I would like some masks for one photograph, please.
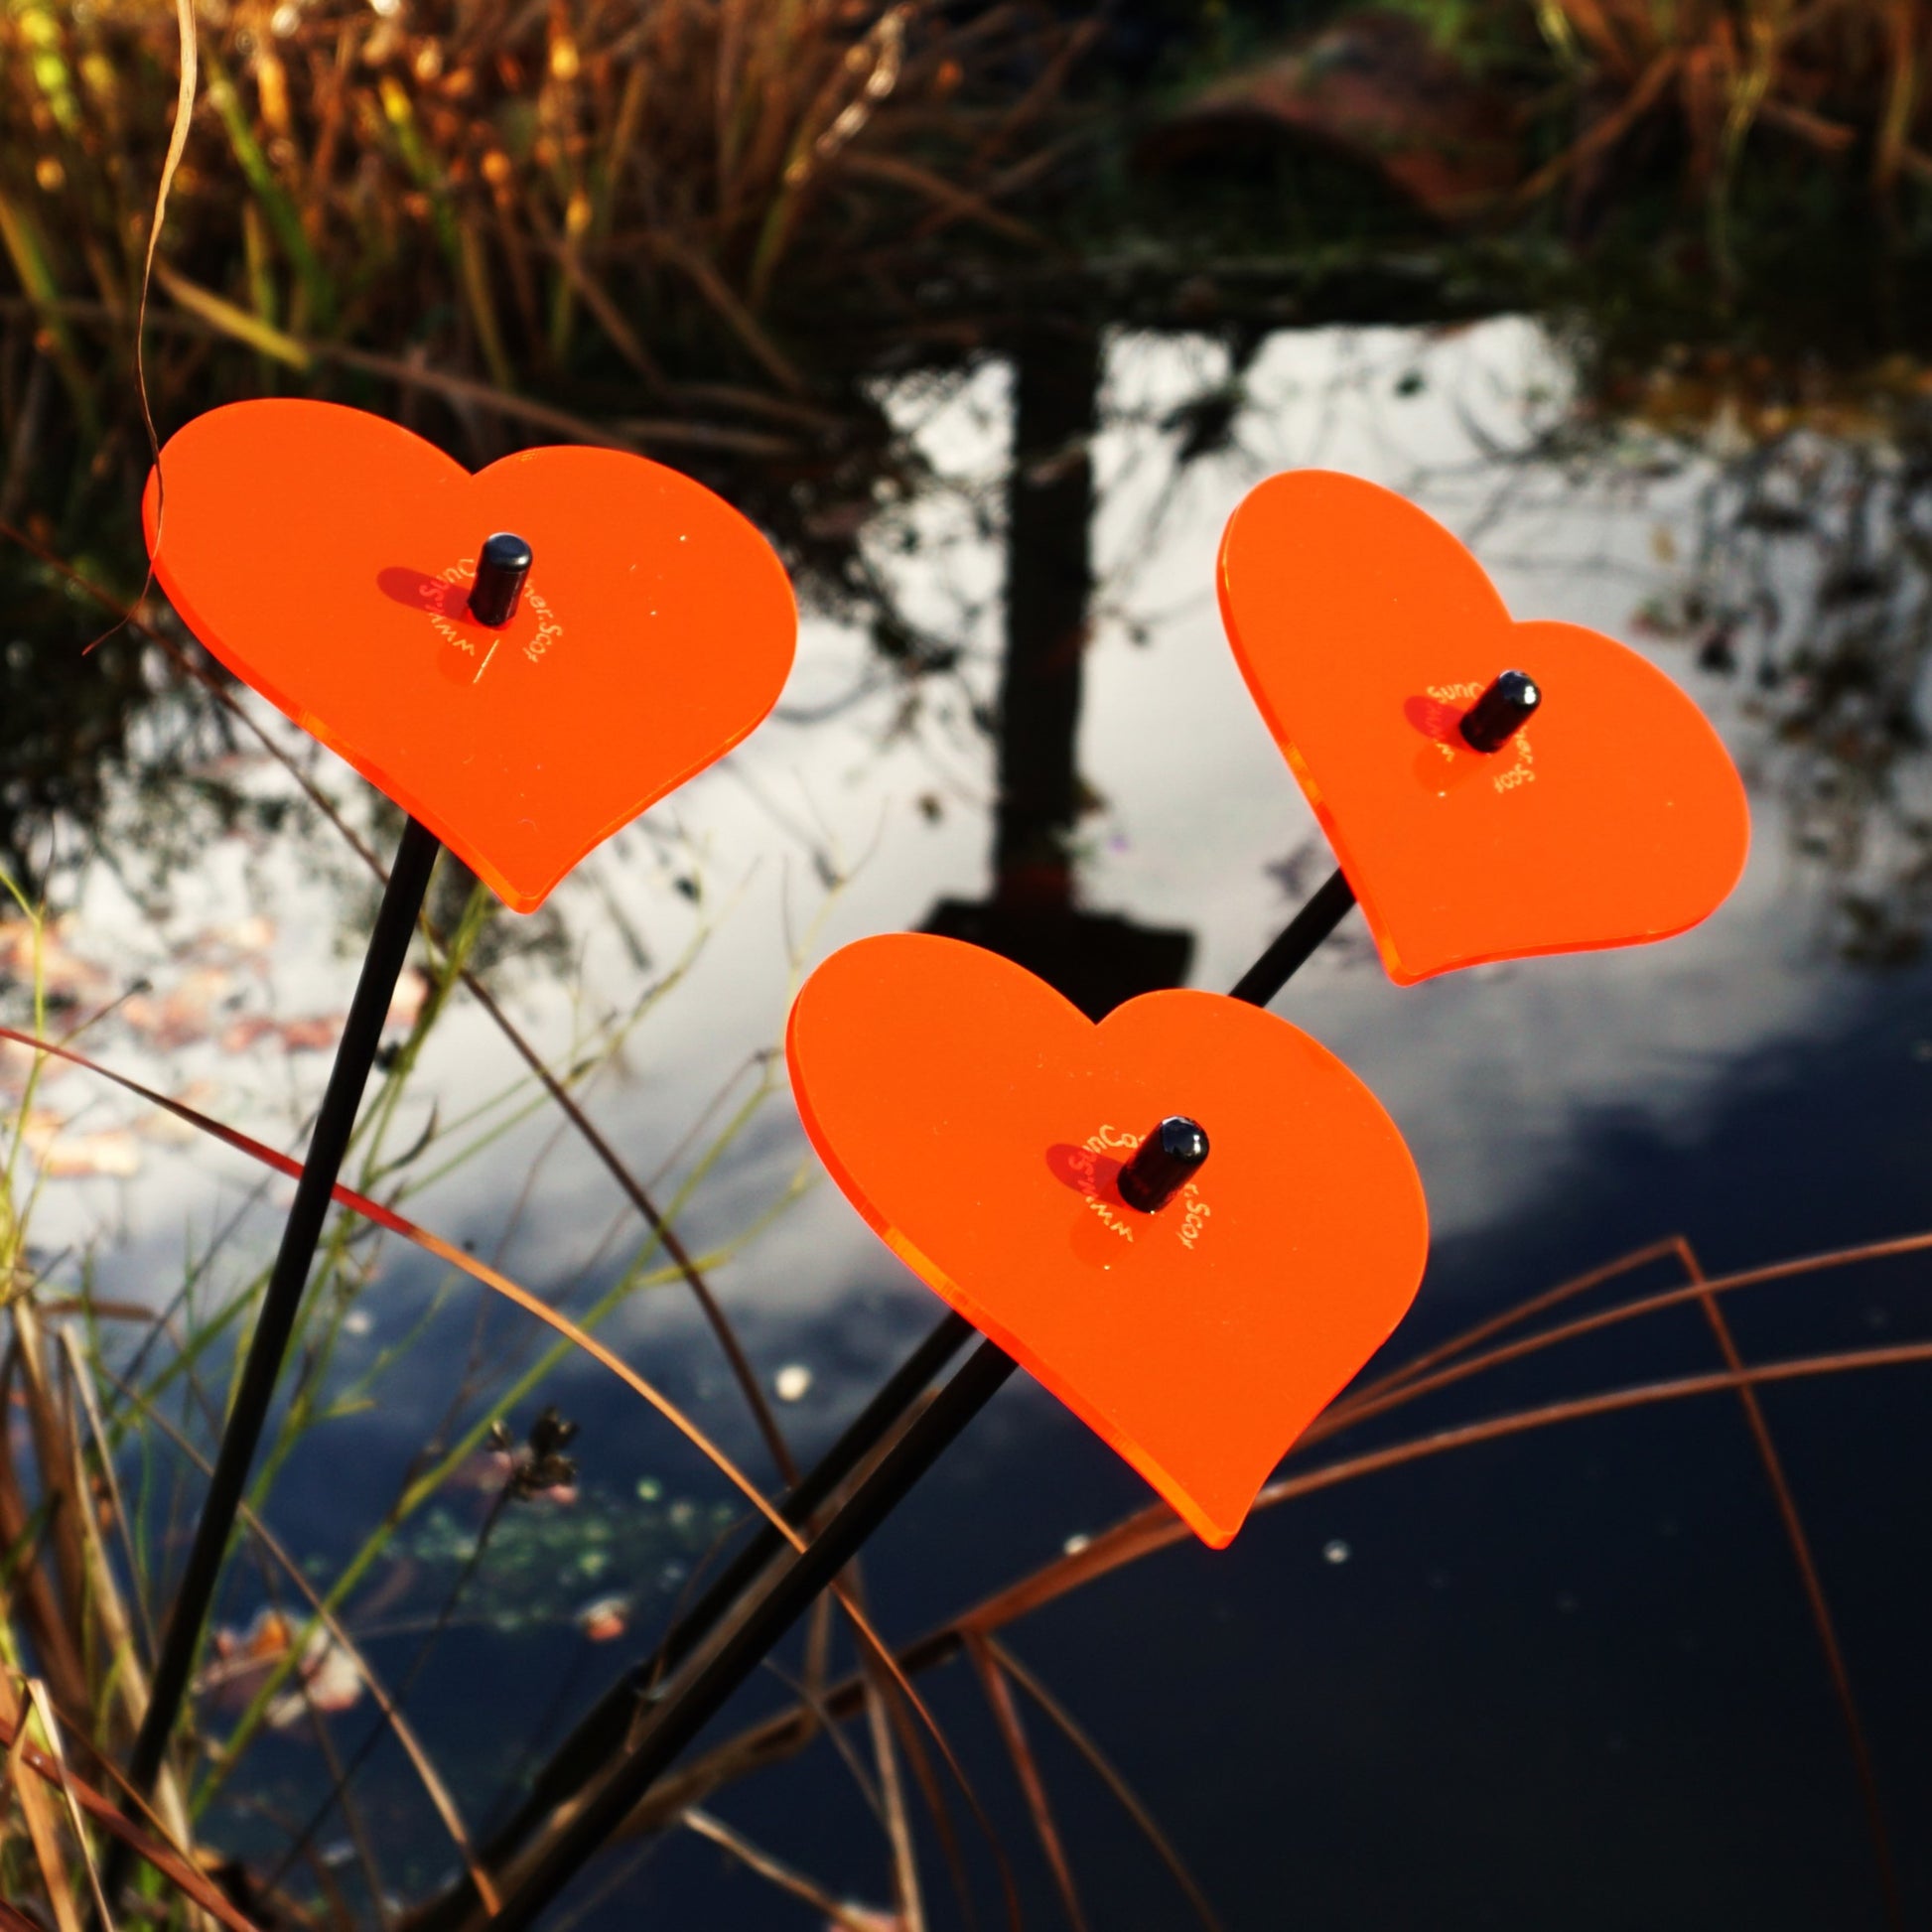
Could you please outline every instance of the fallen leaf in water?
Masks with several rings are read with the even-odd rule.
[[[220,1049],[227,1053],[239,1053],[249,1049],[265,1037],[277,1035],[279,1032],[278,1023],[265,1015],[249,1015],[234,1020],[225,1028],[219,1038]]]
[[[24,1144],[35,1156],[45,1176],[52,1178],[100,1176],[127,1177],[139,1172],[142,1156],[129,1129],[111,1129],[88,1133],[68,1133],[64,1117],[36,1109],[27,1116],[20,1129]]]
[[[265,762],[268,757],[266,753],[249,750],[236,750],[219,753],[187,768],[186,775],[207,782],[230,783],[253,771]]]
[[[266,1715],[270,1726],[285,1730],[304,1720],[310,1707],[322,1713],[337,1713],[355,1707],[363,1693],[363,1680],[353,1660],[327,1632],[320,1629],[307,1647],[300,1670],[301,1686],[270,1702]]]
[[[44,992],[52,1001],[90,1005],[104,1003],[115,991],[110,974],[71,950],[69,942],[76,924],[69,914],[42,921],[39,975]],[[35,977],[34,924],[25,918],[0,921],[0,967],[30,987]]]
[[[284,1047],[289,1051],[326,1050],[334,1046],[344,1025],[344,1016],[313,1017],[283,1024],[279,1030]]]
[[[576,1619],[586,1638],[593,1642],[613,1641],[624,1635],[628,1627],[629,1599],[621,1595],[600,1597],[585,1605],[577,1612]]]
[[[244,953],[259,953],[272,945],[276,936],[276,925],[266,915],[254,914],[225,926],[215,928],[213,936],[233,950]]]
[[[428,977],[419,969],[413,966],[406,969],[398,980],[385,1018],[385,1030],[405,1031],[413,1028],[421,1014],[429,989]]]
[[[243,1709],[272,1669],[285,1659],[296,1640],[293,1621],[272,1606],[263,1606],[245,1628],[217,1628],[212,1639],[214,1658],[198,1681],[197,1691],[221,1709]],[[273,1728],[287,1729],[304,1720],[310,1707],[323,1712],[338,1712],[351,1708],[361,1699],[364,1684],[354,1662],[327,1630],[319,1626],[304,1648],[296,1687],[275,1698],[267,1708],[267,1721]]]
[[[139,994],[123,1002],[118,1012],[122,1023],[145,1035],[157,1046],[169,1050],[198,1042],[208,1037],[215,1004],[231,990],[234,976],[228,969],[203,965],[187,972],[175,987],[159,997]]]

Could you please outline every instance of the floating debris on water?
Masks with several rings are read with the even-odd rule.
[[[554,1508],[559,1492],[547,1492],[501,1512],[462,1596],[462,1615],[504,1634],[574,1624],[595,1642],[622,1636],[621,1628],[592,1631],[588,1623],[618,1616],[628,1626],[656,1593],[675,1594],[691,1567],[740,1517],[731,1503],[663,1497],[659,1481],[644,1477],[631,1490],[571,1489],[572,1507]],[[473,1557],[490,1495],[504,1480],[499,1463],[485,1480],[430,1506],[392,1545],[390,1586],[376,1586],[385,1617],[433,1612]]]
[[[614,1641],[626,1633],[631,1605],[630,1599],[622,1595],[607,1595],[595,1599],[578,1609],[576,1620],[585,1637],[592,1642]]]
[[[197,1688],[220,1709],[241,1709],[247,1705],[275,1667],[285,1659],[296,1642],[297,1624],[273,1605],[263,1605],[245,1628],[217,1627],[212,1640],[213,1657]],[[357,1664],[324,1627],[317,1626],[304,1646],[294,1686],[269,1702],[265,1721],[276,1730],[287,1730],[304,1722],[311,1711],[334,1714],[353,1708],[363,1696],[363,1680]]]

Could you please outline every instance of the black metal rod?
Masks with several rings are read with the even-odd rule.
[[[675,1686],[648,1729],[491,1919],[492,1932],[523,1932],[634,1809],[669,1765],[1011,1373],[1015,1365],[996,1345],[983,1339],[959,1372],[801,1555],[796,1556],[734,1634],[689,1683]],[[547,1810],[584,1789],[591,1749],[618,1750],[662,1671],[674,1667],[729,1611],[778,1550],[778,1533],[767,1526],[669,1635],[654,1660],[625,1675],[573,1733],[498,1839],[519,1846]],[[780,1508],[789,1522],[800,1522],[892,1428],[969,1329],[960,1315],[949,1312]],[[1328,936],[1356,901],[1352,889],[1338,868],[1239,981],[1229,997],[1264,1007]]]
[[[215,1459],[194,1542],[175,1594],[145,1713],[127,1767],[126,1784],[141,1799],[150,1795],[182,1706],[230,1537],[375,1053],[440,847],[436,837],[411,818],[405,830],[389,877],[238,1384]],[[110,1867],[110,1897],[119,1877]]]
[[[1231,990],[1229,998],[1265,1008],[1336,927],[1356,901],[1355,893],[1338,867]]]
[[[835,1443],[777,1505],[779,1515],[794,1528],[805,1523],[900,1421],[943,1366],[977,1332],[963,1316],[949,1311]],[[784,1546],[781,1536],[769,1522],[761,1519],[755,1535],[688,1613],[675,1624],[648,1665],[647,1688],[675,1669],[712,1631]]]
[[[1014,1372],[1013,1359],[984,1339],[802,1554],[796,1554],[741,1622],[665,1701],[636,1747],[593,1794],[489,1921],[493,1932],[523,1932],[623,1823],[656,1780],[856,1554],[868,1538]]]

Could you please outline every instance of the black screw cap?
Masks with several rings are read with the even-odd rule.
[[[1507,670],[1498,675],[1459,722],[1460,735],[1471,748],[1484,754],[1496,752],[1529,721],[1542,702],[1541,688],[1529,674],[1516,670]]]
[[[492,628],[505,627],[514,616],[534,556],[530,546],[523,538],[507,531],[488,535],[482,548],[476,579],[469,598],[469,614],[478,621]]]
[[[1140,1211],[1152,1214],[1165,1206],[1206,1161],[1209,1151],[1208,1137],[1201,1125],[1185,1116],[1167,1117],[1149,1134],[1118,1175],[1117,1187],[1123,1202]]]

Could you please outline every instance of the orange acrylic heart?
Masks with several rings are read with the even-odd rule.
[[[1400,496],[1352,477],[1306,470],[1262,483],[1234,512],[1222,544],[1218,585],[1227,632],[1251,692],[1313,808],[1362,906],[1390,978],[1407,985],[1455,968],[1519,956],[1619,946],[1678,934],[1711,914],[1738,881],[1750,832],[1743,787],[1724,746],[1692,700],[1643,657],[1598,632],[1557,621],[1514,622],[1480,566],[1449,531]],[[1477,696],[1508,669],[1525,671],[1542,690],[1542,707],[1498,751],[1470,750],[1458,727]]]
[[[1289,1446],[1391,1332],[1413,1300],[1427,1253],[1422,1187],[1402,1137],[1368,1089],[1331,1053],[1283,1020],[1220,995],[1163,991],[1129,1001],[1096,1026],[1043,982],[998,956],[944,937],[898,934],[861,940],[830,957],[808,980],[792,1009],[786,1045],[794,1093],[809,1137],[842,1190],[902,1262],[1109,1442],[1210,1546],[1225,1546]],[[1195,1179],[1157,1213],[1139,1213],[1121,1198],[1117,1176],[1147,1131],[1176,1113],[1205,1127],[1211,1150]]]
[[[364,412],[302,400],[264,400],[221,407],[192,422],[167,443],[143,508],[157,576],[185,622],[218,659],[421,821],[516,911],[531,911],[586,853],[748,735],[774,704],[791,664],[797,619],[785,571],[756,528],[714,494],[678,473],[626,453],[581,447],[532,449],[473,474],[409,431]],[[497,530],[523,536],[535,554],[519,609],[500,631],[476,622],[466,608],[481,545]]]

